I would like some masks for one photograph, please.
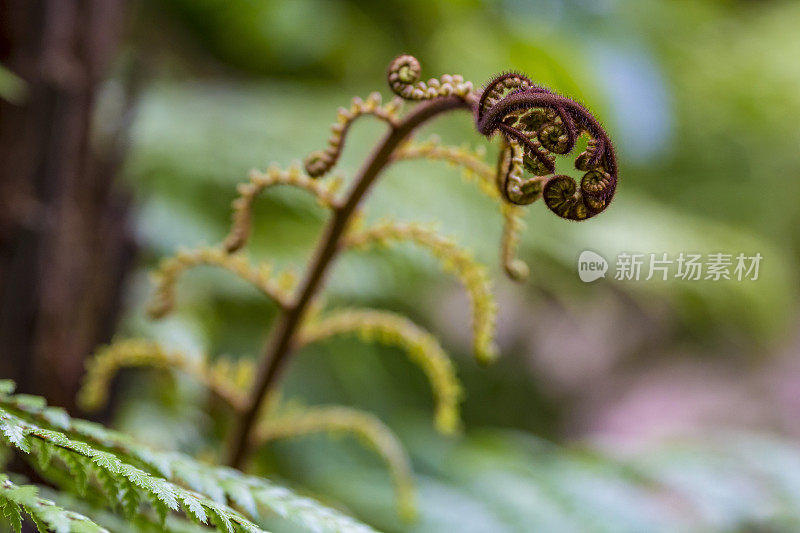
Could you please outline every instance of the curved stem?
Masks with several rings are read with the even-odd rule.
[[[340,240],[358,206],[380,173],[391,160],[392,153],[417,127],[441,113],[456,109],[472,110],[472,102],[455,96],[437,98],[420,105],[387,133],[360,170],[344,203],[336,208],[325,229],[298,295],[282,314],[274,332],[263,353],[248,407],[241,415],[234,428],[227,463],[240,469],[247,455],[251,436],[264,399],[276,381],[293,351],[296,332],[308,305],[321,287],[326,274],[338,253]]]

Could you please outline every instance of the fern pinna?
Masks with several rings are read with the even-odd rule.
[[[446,75],[423,82],[419,61],[405,54],[390,63],[387,82],[396,96],[386,105],[377,92],[340,110],[326,149],[311,153],[303,163],[283,169],[274,164],[264,172],[252,171],[249,181],[239,185],[230,232],[219,246],[180,251],[162,262],[154,276],[156,288],[149,310],[152,318],[164,317],[174,308],[176,285],[186,271],[203,265],[221,268],[251,284],[282,311],[258,365],[217,358],[198,359],[149,339],[126,339],[101,349],[90,363],[80,399],[86,409],[103,405],[114,374],[124,366],[149,366],[183,372],[193,376],[235,415],[236,423],[230,435],[227,464],[240,469],[253,449],[269,441],[320,432],[354,434],[381,456],[393,475],[401,516],[414,517],[414,500],[409,461],[396,436],[375,417],[343,406],[299,407],[281,401],[277,385],[288,360],[299,348],[343,334],[401,347],[429,380],[435,401],[435,426],[446,434],[460,429],[459,403],[463,394],[453,364],[435,337],[408,319],[392,312],[370,309],[325,309],[320,295],[328,272],[340,253],[408,241],[425,249],[463,284],[472,305],[473,347],[478,362],[488,364],[497,357],[494,335],[496,307],[487,270],[465,250],[430,227],[412,222],[385,219],[367,226],[360,205],[379,176],[390,164],[415,159],[442,161],[462,168],[464,177],[497,203],[503,220],[500,260],[510,278],[523,281],[530,269],[515,255],[522,225],[521,207],[542,198],[549,210],[568,220],[585,220],[603,211],[615,195],[618,167],[611,141],[597,120],[581,105],[514,72],[499,75],[478,91],[460,76]],[[50,409],[29,398],[11,396],[7,389],[0,399],[0,426],[9,444],[32,457],[40,472],[57,485],[71,474],[78,482],[65,484],[121,510],[134,521],[164,523],[170,510],[183,509],[186,517],[226,529],[257,530],[258,509],[264,507],[292,516],[313,531],[369,531],[367,527],[237,470],[203,465],[187,457],[151,451],[124,437]],[[267,264],[252,265],[242,251],[250,238],[253,205],[262,193],[274,186],[293,186],[313,195],[331,216],[301,281],[290,271],[276,272]],[[438,139],[414,140],[416,128],[441,114],[458,110],[472,113],[478,133],[500,139],[499,159],[494,166],[485,161],[485,150],[443,146]],[[328,177],[338,161],[351,124],[367,114],[386,123],[388,131],[341,195],[342,178]],[[37,514],[37,497],[31,491],[22,497],[5,477],[0,502],[13,525],[19,523],[19,510],[25,510],[35,520],[58,530],[96,530],[87,519],[52,511]],[[555,156],[571,152],[582,133],[589,135],[588,147],[576,157],[575,167],[585,173],[579,184],[564,174],[555,174]],[[401,114],[403,99],[420,102],[409,113]],[[152,511],[141,512],[146,501]]]
[[[156,451],[126,436],[95,423],[72,418],[62,409],[48,406],[43,398],[13,393],[14,385],[9,381],[0,381],[0,443],[19,452],[44,479],[67,492],[75,493],[92,510],[105,507],[123,515],[135,531],[186,531],[194,523],[211,525],[222,531],[263,531],[253,523],[267,513],[277,514],[307,530],[348,533],[367,533],[374,530],[349,517],[261,478],[245,475],[234,469],[206,464],[180,453]],[[17,532],[24,516],[30,517],[41,531],[90,532],[106,530],[84,516],[61,509],[52,502],[39,497],[35,486],[21,486],[0,473],[0,513]]]

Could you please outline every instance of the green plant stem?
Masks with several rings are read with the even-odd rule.
[[[472,102],[452,95],[435,99],[421,104],[389,131],[372,153],[358,174],[343,204],[335,209],[320,240],[312,262],[295,300],[288,305],[281,315],[269,342],[265,347],[247,408],[240,414],[232,433],[227,464],[240,469],[248,454],[250,442],[263,401],[278,379],[293,351],[294,338],[304,314],[315,295],[321,289],[326,274],[338,253],[340,240],[358,206],[378,176],[390,161],[392,153],[416,128],[439,114],[456,109],[472,110]]]

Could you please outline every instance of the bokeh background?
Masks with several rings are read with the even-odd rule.
[[[143,309],[152,288],[146,275],[159,258],[183,247],[218,243],[226,234],[235,187],[250,169],[292,163],[324,145],[337,108],[378,89],[388,99],[384,68],[400,52],[420,58],[424,77],[457,72],[479,85],[499,71],[513,69],[587,104],[608,128],[620,157],[621,179],[614,205],[599,217],[579,224],[561,220],[536,203],[528,208],[520,253],[533,272],[523,285],[506,280],[496,262],[501,223],[495,207],[447,166],[427,162],[398,164],[385,176],[366,204],[371,216],[435,222],[492,268],[498,298],[500,362],[482,369],[471,360],[467,296],[424,253],[408,248],[347,256],[337,263],[327,294],[331,305],[358,304],[402,311],[440,336],[466,386],[463,437],[439,437],[430,425],[431,396],[421,375],[398,351],[344,339],[300,352],[286,374],[285,398],[308,404],[340,403],[374,412],[398,434],[414,459],[421,517],[410,524],[397,518],[390,478],[377,458],[354,441],[321,436],[283,441],[261,450],[257,461],[271,476],[351,512],[381,530],[423,532],[638,531],[797,531],[800,527],[800,343],[798,331],[800,84],[800,3],[787,0],[664,1],[648,0],[387,0],[147,0],[97,6],[79,34],[92,36],[96,62],[85,88],[36,115],[43,130],[31,161],[85,138],[81,154],[102,154],[59,182],[56,156],[29,187],[18,178],[28,130],[10,127],[15,117],[71,79],[69,68],[42,75],[41,65],[61,64],[59,53],[42,59],[33,43],[22,57],[13,46],[37,26],[6,18],[0,86],[5,161],[3,235],[1,369],[29,391],[57,397],[52,402],[68,406],[91,347],[114,336],[149,336],[196,352],[254,359],[266,339],[277,309],[246,287],[212,270],[191,274],[180,287],[178,312],[159,324],[145,320]],[[115,383],[114,407],[103,416],[146,442],[211,456],[220,438],[218,425],[203,409],[203,391],[190,382],[146,372],[125,372]],[[576,277],[577,256],[588,248],[612,260],[619,252],[763,254],[759,281],[615,281],[612,276],[587,285]],[[301,269],[325,218],[311,199],[291,190],[274,190],[259,202],[251,256]],[[65,228],[63,191],[84,190],[87,172],[96,177],[90,197],[74,201],[72,217],[91,211],[100,217],[84,223],[89,244],[49,236],[37,221]],[[366,120],[354,126],[338,171],[351,176],[384,129]],[[419,135],[437,134],[451,144],[486,145],[465,115],[440,118]],[[52,352],[72,353],[52,377]],[[57,122],[76,97],[83,112]],[[97,315],[72,311],[91,298]],[[84,273],[79,283],[52,270]],[[30,370],[43,352],[42,375]],[[74,327],[57,322],[67,312]],[[75,260],[87,248],[93,260]]]

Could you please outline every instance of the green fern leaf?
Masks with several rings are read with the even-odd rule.
[[[121,479],[110,474],[108,471],[100,469],[95,471],[96,478],[102,489],[109,507],[111,510],[115,510],[120,504],[121,495],[123,491],[120,487]]]
[[[168,507],[160,500],[155,500],[157,501],[151,502],[156,512],[160,526],[164,529],[166,524],[167,518],[170,511]]]
[[[21,406],[28,408],[39,409],[43,409],[47,407],[46,400],[42,397],[33,395],[25,394],[16,394],[15,397],[16,402]]]
[[[9,500],[5,500],[5,503],[0,510],[2,511],[2,515],[4,519],[11,527],[15,533],[21,533],[22,521],[21,511],[18,505],[14,502]]]
[[[74,454],[65,449],[57,448],[54,451],[66,467],[69,473],[73,476],[74,488],[78,495],[83,496],[87,495],[88,481],[88,471],[84,459],[80,456]]]
[[[105,529],[84,516],[61,508],[51,501],[38,496],[38,489],[34,486],[29,485],[19,486],[10,481],[7,476],[0,474],[0,502],[6,502],[2,507],[2,516],[15,532],[20,533],[22,525],[22,509],[26,512],[38,530],[43,532],[54,531],[58,533],[108,533]]]
[[[65,409],[54,407],[48,407],[42,410],[42,415],[48,424],[62,430],[68,429],[70,425],[70,418]]]
[[[206,495],[216,502],[224,504],[227,500],[226,491],[215,476],[211,475],[206,469],[197,469],[195,464],[182,460],[178,457],[174,457],[172,466],[175,472],[175,477],[179,480],[186,486],[196,491]],[[256,516],[252,512],[250,516]]]
[[[2,434],[12,447],[18,448],[26,453],[30,453],[30,446],[26,439],[25,431],[23,426],[11,423],[7,416],[0,412],[0,432]]]
[[[214,524],[218,529],[222,531],[226,531],[229,533],[234,533],[233,527],[229,519],[225,515],[225,513],[219,512],[215,509],[212,509],[211,515],[211,519]]]
[[[153,478],[148,476],[140,486],[153,494],[171,510],[175,511],[179,509],[179,505],[177,497],[168,482],[158,478]]]
[[[92,461],[94,463],[102,469],[114,474],[118,474],[120,470],[121,461],[109,453],[95,451],[93,450],[90,452]]]
[[[35,440],[32,447],[33,456],[37,462],[37,467],[42,471],[46,471],[49,469],[53,455],[53,448],[45,445],[41,441]]]
[[[123,462],[111,453],[95,449],[89,444],[71,439],[64,434],[53,430],[43,429],[22,420],[0,408],[0,414],[10,427],[27,428],[29,438],[36,438],[46,445],[50,445],[57,449],[60,457],[73,475],[73,483],[79,492],[86,495],[88,484],[88,473],[93,472],[96,477],[106,475],[125,478],[149,496],[149,500],[154,503],[159,514],[164,520],[170,510],[176,511],[180,509],[179,500],[190,501],[193,507],[195,499],[203,508],[212,510],[222,517],[221,524],[234,523],[255,531],[260,531],[256,526],[234,512],[200,495],[196,496],[164,479],[152,476],[134,467]],[[195,507],[194,512],[186,506],[185,510],[190,516],[199,517]],[[26,401],[25,406],[32,407]]]
[[[71,520],[64,512],[47,512],[53,509],[54,505],[49,505],[41,503],[35,511],[27,506],[26,509],[33,520],[40,529],[45,532],[52,530],[58,533],[69,533],[71,530]],[[47,520],[43,519],[46,515]]]
[[[199,499],[188,493],[182,495],[182,499],[186,507],[189,512],[189,516],[194,518],[201,523],[207,523],[207,515],[204,508]]]
[[[48,533],[48,529],[46,524],[35,514],[29,508],[25,507],[25,511],[27,512],[29,517],[34,524],[36,528],[39,533]],[[61,533],[61,531],[56,532]]]
[[[251,516],[258,516],[258,512],[255,500],[252,493],[248,488],[248,487],[240,483],[236,483],[229,479],[223,481],[222,486],[225,492],[230,497],[234,504],[238,506]]]
[[[0,382],[0,396],[7,396],[13,394],[15,390],[16,386],[13,380],[3,379]]]
[[[71,470],[69,486],[84,483],[79,474],[90,472],[103,484],[97,472],[104,471],[117,480],[117,501],[121,502],[124,515],[141,520],[140,505],[147,502],[153,507],[163,529],[171,509],[176,510],[182,506],[187,515],[198,518],[194,500],[183,497],[189,495],[199,501],[208,522],[214,523],[224,531],[229,531],[229,527],[255,533],[262,531],[257,526],[225,504],[229,499],[252,517],[258,517],[258,509],[269,510],[309,531],[332,533],[375,533],[373,529],[348,516],[261,478],[246,475],[233,469],[204,464],[180,453],[156,451],[136,442],[128,436],[87,421],[52,416],[40,402],[17,402],[16,397],[0,391],[0,420],[7,422],[9,426],[22,428],[28,433],[26,438],[51,448],[54,458]],[[181,483],[194,491],[189,491],[174,483]],[[58,465],[50,465],[51,472]]]
[[[139,510],[141,501],[134,485],[128,480],[121,483],[120,492],[120,499],[123,515],[130,521],[134,519],[137,515]]]

